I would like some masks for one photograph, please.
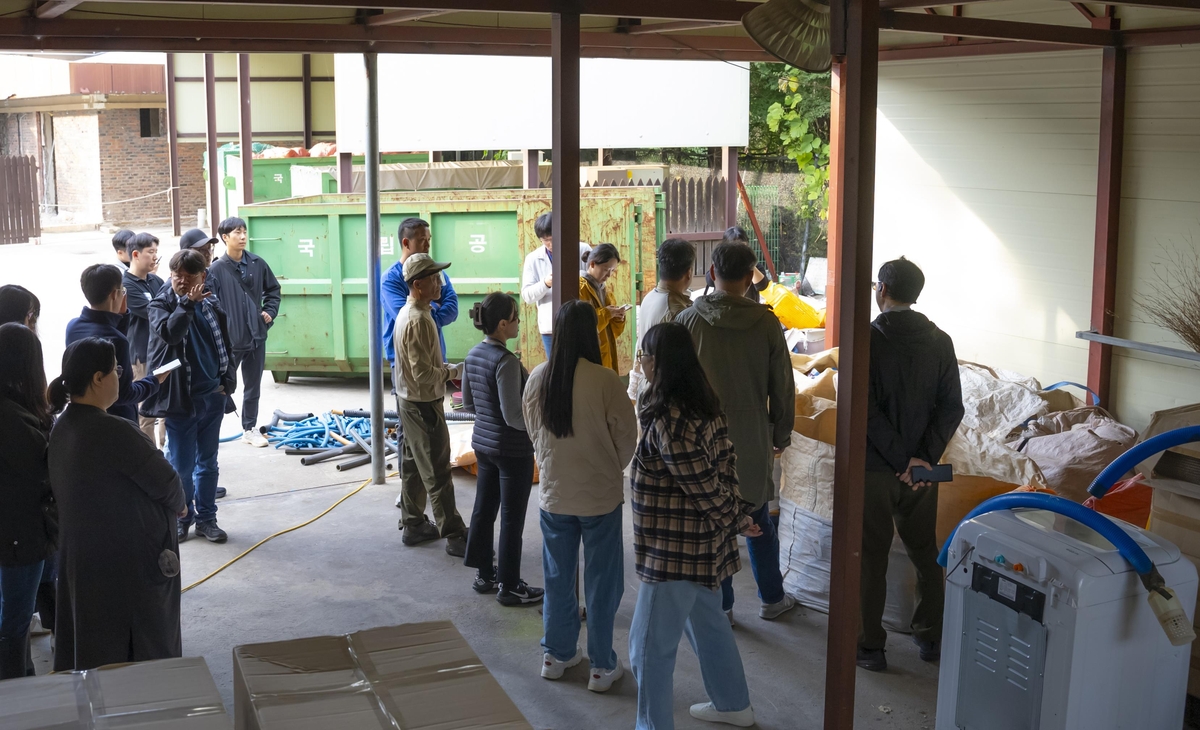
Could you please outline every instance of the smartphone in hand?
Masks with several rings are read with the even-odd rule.
[[[929,469],[918,466],[913,466],[911,474],[914,483],[921,482],[938,483],[949,482],[953,481],[953,466],[950,464],[942,464]]]
[[[152,375],[156,376],[164,374],[180,368],[183,365],[179,359],[175,359],[153,370]]]

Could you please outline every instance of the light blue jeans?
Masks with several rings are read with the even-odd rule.
[[[685,634],[698,658],[706,691],[715,708],[723,712],[737,712],[750,707],[750,701],[743,666],[730,624],[722,609],[721,592],[686,580],[641,584],[630,632],[630,661],[638,689],[636,730],[673,730],[673,674],[681,635]]]
[[[540,522],[544,540],[543,560],[545,587],[543,615],[544,623],[543,651],[563,662],[575,656],[581,625],[576,588],[579,545],[583,541],[585,565],[584,578],[588,628],[587,653],[592,667],[610,670],[617,668],[618,658],[613,648],[613,630],[615,618],[623,593],[623,561],[622,510],[620,506],[607,515],[583,517],[554,514],[541,510]]]

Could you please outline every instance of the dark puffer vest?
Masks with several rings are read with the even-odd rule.
[[[505,420],[502,412],[497,382],[497,372],[502,359],[517,357],[505,348],[486,340],[471,349],[464,362],[464,378],[469,380],[476,416],[472,441],[473,448],[478,452],[495,457],[511,457],[532,456],[534,452],[532,444],[526,432],[510,427]]]

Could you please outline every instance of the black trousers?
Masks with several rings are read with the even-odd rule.
[[[493,549],[494,527],[498,511],[500,515],[500,533],[496,579],[506,588],[515,586],[521,578],[520,569],[523,531],[533,479],[534,456],[514,457],[493,457],[476,451],[478,469],[476,499],[468,533],[464,565],[478,569],[483,577],[491,577],[495,553]]]
[[[243,352],[234,352],[232,366],[236,372],[240,367],[241,383],[243,402],[241,411],[242,431],[252,430],[256,427],[258,418],[261,389],[261,383],[265,365],[266,345],[264,341],[257,344],[254,350]]]
[[[861,649],[884,649],[887,635],[882,625],[887,589],[887,570],[895,527],[916,570],[918,601],[911,623],[913,634],[922,641],[941,641],[944,601],[944,572],[937,562],[938,550],[936,531],[938,486],[934,485],[915,490],[890,473],[867,471],[865,489],[863,544],[860,591],[861,627],[858,645]]]

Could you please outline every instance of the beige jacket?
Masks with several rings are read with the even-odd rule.
[[[401,399],[413,402],[436,402],[445,399],[445,382],[461,378],[462,364],[449,365],[444,362],[436,325],[432,319],[430,303],[418,302],[411,297],[398,314],[395,322],[394,339],[396,355],[395,366],[396,389]]]
[[[611,369],[580,359],[575,375],[573,398],[573,437],[559,439],[543,426],[541,384],[546,372],[546,363],[535,368],[526,386],[523,409],[541,475],[540,505],[543,510],[555,514],[578,516],[597,516],[609,514],[624,502],[624,471],[631,461],[636,446],[637,426],[634,410],[619,376]]]

